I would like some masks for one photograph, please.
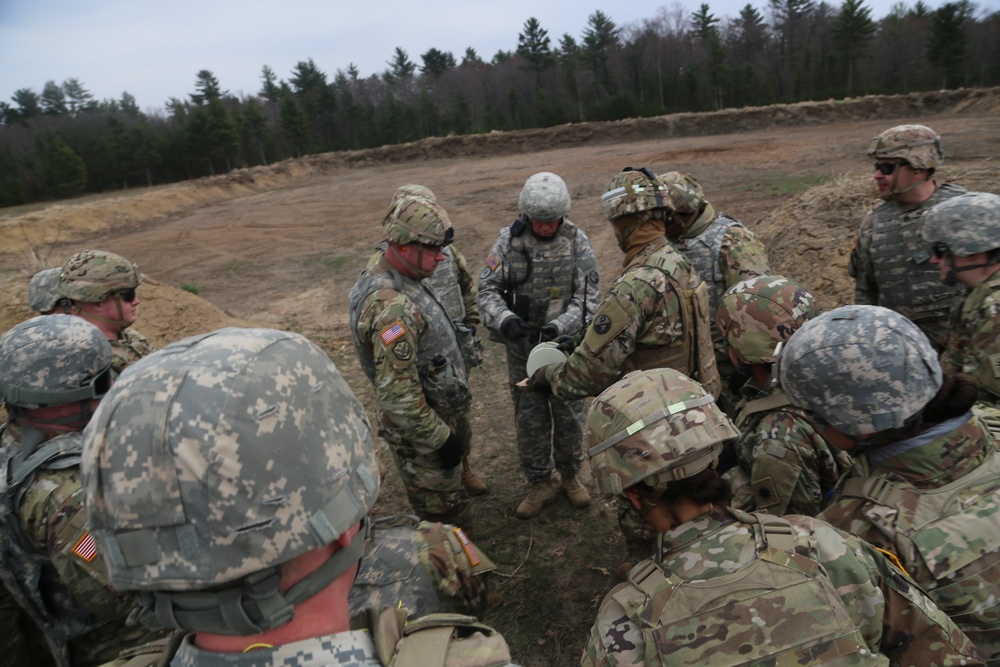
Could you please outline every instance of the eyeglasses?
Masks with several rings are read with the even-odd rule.
[[[130,288],[128,289],[124,289],[116,290],[113,294],[114,297],[128,303],[133,303],[137,297],[135,288]]]
[[[874,168],[875,170],[886,176],[891,175],[896,171],[897,167],[902,165],[904,163],[894,162],[874,162]]]
[[[938,242],[933,245],[932,249],[932,253],[934,258],[940,260],[951,253],[949,247],[944,242]]]

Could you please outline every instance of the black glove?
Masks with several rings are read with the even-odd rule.
[[[563,335],[556,338],[555,341],[557,344],[557,349],[567,354],[572,354],[576,347],[576,343],[574,337],[567,335]]]
[[[500,333],[508,342],[514,342],[525,338],[529,332],[529,326],[519,317],[515,315],[502,322]]]
[[[552,394],[552,389],[550,384],[545,376],[545,370],[543,366],[536,371],[528,380],[526,387],[528,389],[541,394],[550,395]]]
[[[451,469],[461,464],[464,454],[464,449],[460,440],[454,432],[451,432],[446,440],[437,451],[438,458],[445,469]]]
[[[542,327],[539,332],[540,336],[540,342],[546,342],[555,340],[559,335],[558,327],[553,323],[549,323]]]

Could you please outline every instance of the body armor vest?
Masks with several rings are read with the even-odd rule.
[[[873,272],[878,288],[878,305],[897,311],[913,320],[947,318],[951,305],[962,296],[963,288],[946,286],[940,279],[938,268],[929,262],[931,251],[921,235],[922,215],[937,203],[966,192],[964,188],[944,183],[930,198],[915,208],[904,211],[897,202],[887,201],[875,208],[869,250]]]
[[[43,632],[58,667],[71,667],[67,642],[94,630],[108,622],[79,607],[71,594],[62,583],[53,565],[46,555],[38,552],[22,528],[19,509],[23,498],[34,479],[36,470],[58,470],[79,466],[82,449],[82,438],[79,433],[70,433],[50,440],[39,446],[30,456],[24,457],[22,447],[7,447],[0,481],[0,576],[21,607],[25,610]]]
[[[442,250],[445,259],[439,263],[434,272],[426,281],[431,285],[439,302],[445,309],[450,319],[454,322],[462,322],[466,315],[464,302],[458,280],[458,268],[450,246],[445,246]]]
[[[445,308],[424,285],[404,277],[395,270],[364,274],[351,290],[349,296],[352,337],[362,370],[372,383],[376,384],[376,371],[372,346],[358,339],[357,332],[362,306],[368,295],[377,290],[390,289],[403,294],[412,301],[427,323],[426,331],[418,338],[417,363],[423,391],[428,405],[441,416],[451,415],[468,405],[471,398],[468,382],[468,371],[460,350],[454,325]]]
[[[795,530],[785,518],[750,513],[758,549],[757,559],[732,573],[701,581],[687,581],[667,574],[654,561],[643,561],[629,572],[628,582],[644,594],[638,607],[634,595],[620,594],[615,598],[640,625],[646,646],[646,665],[708,664],[733,667],[763,664],[820,664],[842,667],[888,665],[886,657],[872,654],[821,564],[795,552]],[[750,624],[738,610],[754,608]],[[796,628],[798,632],[768,632],[777,627]],[[648,659],[654,654],[660,660],[654,663]]]
[[[721,247],[725,236],[729,229],[734,226],[745,228],[739,221],[724,215],[719,215],[708,225],[702,233],[695,237],[674,242],[674,246],[684,254],[701,277],[709,286],[711,312],[715,312],[721,299],[727,288],[720,260]],[[712,318],[714,332],[714,318]]]
[[[521,317],[529,326],[540,328],[564,312],[574,293],[574,285],[579,253],[576,246],[577,226],[565,219],[552,239],[544,240],[538,239],[529,231],[509,237],[510,247],[504,271],[503,282],[511,300],[527,297],[527,317]]]

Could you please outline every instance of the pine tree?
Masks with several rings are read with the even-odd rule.
[[[535,72],[537,84],[541,86],[541,72],[553,65],[555,61],[551,48],[551,41],[548,35],[548,31],[542,28],[536,18],[532,17],[525,22],[522,32],[518,36],[517,54],[527,61],[531,70]]]
[[[848,96],[852,94],[857,63],[865,54],[876,29],[876,25],[871,18],[871,9],[863,5],[863,0],[844,0],[839,13],[831,29],[832,36],[835,44],[842,53],[847,69],[847,79],[846,83]]]
[[[954,87],[961,83],[964,64],[967,58],[968,38],[963,26],[966,19],[972,13],[968,2],[947,2],[931,14],[931,37],[927,47],[927,58],[938,70],[942,77],[942,88]]]

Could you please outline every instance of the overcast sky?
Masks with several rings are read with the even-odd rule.
[[[197,71],[211,69],[225,90],[236,95],[259,92],[261,67],[268,64],[280,79],[287,79],[296,63],[311,58],[331,81],[336,71],[354,62],[363,78],[385,70],[396,46],[402,47],[419,67],[420,55],[432,47],[451,52],[458,61],[470,45],[487,62],[499,50],[516,50],[518,34],[529,17],[537,18],[556,46],[564,32],[579,40],[590,15],[599,8],[621,28],[679,9],[687,15],[700,6],[700,0],[655,2],[588,0],[463,0],[385,0],[377,3],[337,0],[173,0],[157,3],[141,0],[0,0],[0,100],[8,101],[15,90],[29,87],[40,93],[49,79],[59,83],[74,76],[98,99],[119,98],[124,90],[132,94],[143,111],[162,109],[170,96],[184,99],[193,92]],[[710,11],[720,18],[735,16],[749,1],[767,18],[767,0],[708,0]],[[893,4],[893,0],[866,0],[875,19],[882,18]],[[979,10],[1000,11],[1000,0],[977,0]],[[924,0],[934,9],[947,0]],[[838,7],[840,0],[827,0]]]

